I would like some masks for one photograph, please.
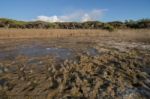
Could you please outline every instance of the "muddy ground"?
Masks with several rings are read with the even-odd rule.
[[[22,98],[39,99],[90,99],[150,99],[150,43],[142,42],[135,40],[132,41],[122,40],[118,38],[104,37],[81,37],[76,38],[68,37],[67,38],[35,39],[1,39],[0,42],[0,99],[15,98],[24,99]]]

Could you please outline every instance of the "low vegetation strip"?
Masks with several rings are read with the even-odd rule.
[[[48,29],[50,30],[44,29],[0,29],[0,36],[1,40],[3,38],[48,38],[55,37],[53,38],[68,37],[76,37],[81,36],[79,37],[86,36],[97,36],[100,35],[98,36],[102,35],[100,36],[111,34],[107,31],[103,30],[90,30],[88,29],[84,30],[86,29],[82,30],[81,29],[76,30],[60,29]]]
[[[133,20],[127,20],[124,22],[119,21],[107,22],[92,21],[82,22],[54,22],[54,23],[39,21],[35,21],[29,22],[13,20],[12,19],[0,18],[0,28],[16,28],[29,29],[34,28],[38,29],[36,28],[49,29],[103,29],[107,30],[112,31],[115,29],[121,29],[130,28],[137,29],[146,28],[150,28],[150,19],[143,19],[135,21]]]
[[[72,37],[112,37],[117,39],[118,38],[128,40],[139,40],[149,42],[150,40],[150,29],[122,29],[116,30],[112,32],[107,31],[107,30],[87,29],[75,29],[71,30],[67,29],[0,29],[0,39],[18,38],[55,38]]]

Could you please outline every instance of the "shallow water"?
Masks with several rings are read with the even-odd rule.
[[[0,59],[12,59],[12,60],[16,58],[14,57],[21,56],[34,57],[49,56],[47,55],[54,57],[54,58],[63,60],[70,59],[74,59],[77,53],[71,49],[67,48],[62,48],[52,47],[48,47],[37,45],[28,45],[26,46],[22,45],[20,46],[19,46],[15,49],[11,50],[10,48],[10,51],[6,51],[0,52]],[[98,51],[96,49],[92,48],[86,48],[88,49],[84,50],[84,52],[80,51],[82,52],[80,53],[84,53],[85,52],[87,54],[91,56],[95,56],[98,55]]]
[[[48,55],[55,56],[53,57],[64,59],[71,58],[73,55],[73,51],[69,49],[63,48],[48,48],[34,47],[29,48],[27,47],[28,48],[23,48],[19,50],[19,54],[31,57],[45,56]]]
[[[21,55],[31,57],[36,57],[50,55],[56,58],[64,59],[71,58],[73,55],[74,57],[73,52],[71,49],[61,48],[47,48],[41,47],[35,46],[37,47],[25,47],[19,48],[15,50],[5,51],[0,53],[0,59],[4,59],[15,58],[17,56]]]

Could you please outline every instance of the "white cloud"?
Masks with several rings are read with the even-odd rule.
[[[57,15],[53,16],[39,16],[34,20],[38,20],[48,22],[62,22],[77,21],[82,21],[80,22],[90,21],[99,20],[101,18],[105,11],[107,11],[107,9],[96,9],[89,11],[79,10],[72,13],[60,16],[55,16]]]
[[[38,20],[48,22],[62,22],[62,20],[61,20],[56,16],[49,16],[51,17],[45,16],[38,16],[36,20]]]
[[[84,22],[88,21],[92,21],[93,20],[91,16],[88,14],[84,14],[84,16],[83,16],[81,21]]]

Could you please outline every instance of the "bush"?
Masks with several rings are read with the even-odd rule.
[[[117,29],[132,28],[138,29],[143,28],[150,28],[150,19],[143,19],[135,21],[133,20],[126,20],[125,22],[117,21],[109,22],[105,23],[97,21],[89,21],[81,23],[82,22],[58,22],[52,23],[40,21],[35,21],[29,22],[13,20],[12,19],[0,18],[0,28],[34,28],[51,29],[105,29],[109,31],[114,31],[114,29]]]
[[[107,24],[104,24],[103,29],[105,29],[111,32],[115,30],[113,26],[109,24],[105,23]]]

